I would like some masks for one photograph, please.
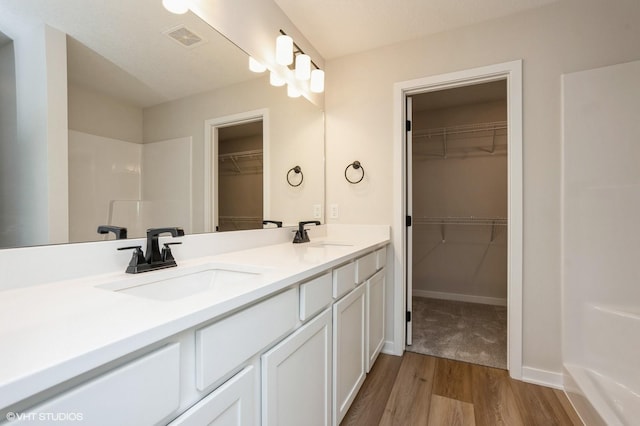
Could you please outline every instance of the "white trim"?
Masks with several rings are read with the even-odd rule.
[[[522,367],[522,376],[521,380],[528,383],[544,386],[561,390],[564,390],[564,385],[563,374],[561,373],[538,369],[531,367]]]
[[[464,294],[456,293],[440,292],[434,291],[413,289],[413,296],[436,299],[457,301],[501,306],[507,306],[507,298],[501,298]]]
[[[217,157],[217,129],[234,125],[262,120],[263,124],[263,217],[270,217],[270,165],[269,149],[270,143],[269,110],[266,108],[205,120],[204,126],[204,232],[210,232],[214,231],[212,218],[217,216],[217,212],[212,212],[211,207],[212,199],[217,199],[217,187],[212,188],[211,184],[213,176],[217,176],[217,162],[212,160]]]
[[[511,378],[522,379],[522,346],[523,224],[522,103],[522,60],[509,62],[407,81],[394,84],[394,161],[393,166],[394,204],[393,223],[396,230],[393,234],[394,256],[394,353],[399,354],[404,350],[405,334],[404,329],[405,321],[406,291],[405,287],[406,235],[405,221],[406,211],[406,190],[404,157],[405,117],[404,99],[407,95],[492,81],[506,79],[508,92],[508,135],[509,141],[508,164],[508,352],[508,366]]]

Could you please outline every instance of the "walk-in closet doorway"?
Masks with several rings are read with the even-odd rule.
[[[486,280],[485,264],[502,238],[506,252],[506,310],[498,315],[507,317],[506,367],[512,378],[521,380],[529,371],[522,366],[523,332],[522,324],[523,252],[522,79],[522,60],[514,61],[399,82],[394,85],[395,122],[394,177],[397,187],[394,212],[394,227],[404,230],[395,234],[393,239],[397,252],[394,279],[403,285],[394,288],[394,334],[403,338],[394,342],[394,354],[413,349],[413,264],[423,262],[436,267],[428,271],[436,287],[416,286],[422,291],[437,303],[447,303],[443,297],[455,293],[462,294],[461,289],[465,286],[456,280],[466,272],[467,287],[472,280],[471,289]],[[472,198],[483,200],[478,210],[463,210],[465,204],[451,199],[437,201],[434,195],[443,194],[447,186],[423,187],[423,191],[431,191],[436,204],[424,212],[413,213],[413,130],[432,130],[431,139],[435,137],[435,129],[440,129],[441,134],[451,130],[459,132],[474,130],[474,124],[486,125],[496,121],[506,121],[506,154],[500,153],[506,160],[506,213],[486,210],[493,204],[477,194],[478,179],[472,179],[469,186],[458,185],[449,191],[465,193]],[[506,92],[506,120],[468,121],[464,123],[449,123],[433,115],[433,124],[420,127],[413,127],[412,103],[417,96],[434,92],[453,95],[447,98],[452,102],[455,92],[446,91],[486,84],[501,85]],[[420,160],[425,161],[462,161],[462,157],[497,156],[502,147],[494,146],[492,134],[490,144],[472,144],[467,147],[447,134],[447,142],[439,141],[440,160]],[[476,263],[464,265],[453,260],[453,275],[446,277],[441,272],[447,266],[443,260],[458,250],[466,258],[476,257]],[[432,240],[432,246],[425,245],[413,256],[413,232],[427,233]],[[469,303],[482,301],[481,305],[496,306],[485,302],[504,302],[504,294],[490,293],[476,295],[486,299],[460,300]],[[458,167],[458,173],[444,171],[458,180],[464,177],[469,182],[471,171],[466,167]],[[457,248],[452,244],[467,233],[467,238],[478,242],[465,249],[463,243]],[[437,153],[422,147],[421,156]],[[433,254],[447,245],[445,253]],[[494,266],[499,265],[501,261],[489,260]],[[481,237],[483,230],[488,239]],[[468,112],[463,115],[474,115]]]
[[[407,99],[411,112],[409,129],[411,144],[408,148],[408,196],[412,219],[411,257],[412,295],[411,345],[407,347],[409,351],[499,368],[507,369],[507,162],[508,144],[506,79],[411,95]]]

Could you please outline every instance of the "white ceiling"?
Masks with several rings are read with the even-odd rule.
[[[274,0],[325,59],[329,59],[409,40],[491,19],[502,17],[555,2],[560,0]]]
[[[24,29],[43,22],[68,34],[68,72],[71,83],[101,91],[143,107],[234,84],[258,77],[248,70],[246,54],[193,14],[175,15],[164,10],[160,0],[112,0],[104,1],[82,0],[0,0],[0,31],[13,38]],[[185,48],[162,32],[183,24],[205,39],[205,43],[191,49]]]

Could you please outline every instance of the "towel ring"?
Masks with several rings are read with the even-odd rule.
[[[293,187],[297,187],[301,185],[304,179],[304,177],[300,166],[295,166],[290,169],[287,173],[286,178],[289,185]],[[292,171],[296,174],[300,174],[300,180],[301,181],[296,184],[292,183],[290,179],[291,173]]]
[[[354,162],[350,164],[345,168],[345,173],[344,171],[345,178],[348,182],[352,184],[356,184],[362,181],[365,175],[365,171],[364,168],[359,161],[354,161]],[[355,170],[361,169],[362,173],[360,177],[357,181],[353,181],[349,179],[347,173],[350,167],[351,167]]]

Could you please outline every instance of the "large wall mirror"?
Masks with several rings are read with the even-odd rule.
[[[127,226],[129,238],[143,236],[147,227],[180,226],[188,233],[261,228],[263,220],[280,221],[289,226],[324,212],[324,113],[305,98],[289,98],[285,88],[270,86],[268,75],[249,72],[247,55],[194,14],[174,15],[166,11],[159,0],[92,2],[83,0],[0,0],[0,248],[57,243],[95,241],[115,237],[96,233],[98,225]],[[298,165],[305,178],[300,186],[287,183],[287,172]]]

